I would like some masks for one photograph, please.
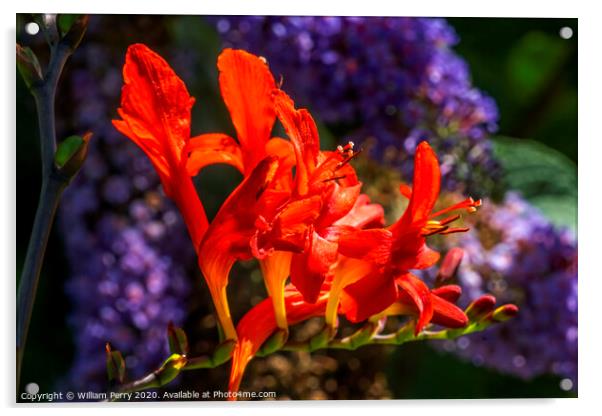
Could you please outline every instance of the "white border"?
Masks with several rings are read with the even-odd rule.
[[[600,161],[602,153],[599,120],[602,107],[601,70],[602,66],[599,43],[602,38],[600,16],[592,2],[507,0],[503,2],[481,2],[467,0],[397,1],[372,0],[361,2],[310,0],[291,2],[267,0],[245,1],[222,0],[211,2],[185,0],[143,1],[106,0],[85,4],[80,0],[49,0],[45,2],[23,0],[2,2],[3,58],[1,85],[4,96],[0,101],[2,107],[0,125],[3,132],[1,136],[0,227],[3,236],[0,252],[0,263],[4,268],[4,306],[2,354],[3,361],[0,389],[3,405],[9,407],[8,414],[18,411],[14,406],[14,381],[15,247],[15,86],[14,44],[15,34],[15,12],[61,12],[164,14],[248,14],[365,15],[530,17],[577,17],[579,44],[579,220],[580,259],[579,264],[579,397],[572,400],[487,400],[370,402],[366,401],[345,402],[241,403],[234,406],[226,403],[183,403],[132,405],[117,404],[110,407],[139,411],[149,415],[164,414],[169,407],[171,412],[197,414],[215,409],[220,412],[253,413],[298,415],[317,412],[335,413],[343,409],[354,414],[362,414],[377,406],[379,412],[418,412],[422,414],[444,413],[448,415],[484,414],[493,416],[526,411],[550,414],[592,414],[595,405],[599,409],[601,362],[599,293],[601,280],[597,258],[602,237],[599,211],[602,206]],[[105,414],[107,407],[80,405],[43,405],[43,414],[58,415],[76,413]]]

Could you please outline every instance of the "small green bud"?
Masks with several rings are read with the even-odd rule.
[[[23,47],[16,43],[16,61],[19,72],[28,88],[31,88],[33,84],[41,82],[43,78],[41,68],[38,59],[32,50],[28,47]]]
[[[336,334],[337,329],[327,325],[325,325],[323,329],[309,340],[309,345],[310,351],[312,351],[326,347],[330,341],[333,339]]]
[[[168,337],[170,352],[179,354],[184,356],[188,354],[189,350],[189,346],[187,337],[185,332],[181,328],[174,326],[172,322],[170,322],[167,329],[168,333]]]
[[[166,385],[176,378],[187,362],[187,358],[185,356],[178,354],[173,354],[167,358],[161,367],[161,368],[156,371],[155,374],[159,380],[160,385],[162,386]]]
[[[218,366],[229,360],[231,357],[236,344],[236,340],[226,340],[217,346],[213,354],[212,359],[214,366]]]
[[[68,137],[59,144],[54,159],[56,166],[61,173],[69,177],[73,177],[80,169],[87,155],[89,141],[92,136],[92,132],[88,132],[82,137],[76,135]]]
[[[125,362],[122,355],[119,351],[113,351],[111,347],[110,343],[107,342],[105,346],[106,354],[106,364],[109,381],[118,381],[119,383],[123,383],[125,376]]]
[[[75,50],[79,45],[86,31],[88,23],[89,17],[88,15],[59,15],[57,24],[61,35],[61,43],[67,45],[71,50]]]
[[[288,338],[289,334],[288,330],[282,329],[278,329],[275,333],[270,336],[262,346],[260,350],[257,355],[263,356],[271,354],[281,349],[286,342]]]

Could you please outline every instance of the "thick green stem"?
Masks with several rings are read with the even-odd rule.
[[[17,329],[16,352],[17,390],[19,386],[22,363],[31,316],[48,239],[58,205],[63,191],[71,179],[59,173],[54,164],[54,157],[57,145],[55,126],[55,110],[54,105],[57,85],[61,73],[66,61],[73,51],[67,46],[59,43],[54,46],[51,52],[51,59],[43,81],[36,85],[32,85],[32,93],[35,99],[37,113],[39,125],[42,167],[42,186],[38,205],[23,267],[17,297]]]
[[[38,207],[36,213],[19,286],[17,297],[17,342],[16,346],[17,352],[17,383],[19,382],[21,365],[30,321],[45,252],[50,232],[61,195],[67,184],[60,176],[54,174],[43,181]]]

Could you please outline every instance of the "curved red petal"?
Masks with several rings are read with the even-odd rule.
[[[286,93],[281,90],[277,89],[273,93],[275,107],[278,118],[284,127],[286,132],[290,139],[294,149],[297,161],[296,167],[297,183],[297,190],[300,195],[305,195],[308,191],[309,176],[316,166],[319,150],[319,138],[317,128],[313,119],[308,111],[304,109],[296,110],[293,101]]]
[[[341,299],[339,311],[345,315],[350,322],[360,322],[372,316],[381,312],[394,303],[398,295],[395,281],[390,275],[382,273],[376,272],[364,277],[344,289]]]
[[[278,169],[278,159],[268,157],[259,163],[253,171],[232,193],[219,210],[207,231],[198,251],[199,265],[210,289],[220,322],[224,328],[229,330],[228,336],[232,335],[231,319],[225,293],[230,269],[237,259],[247,259],[251,257],[250,241],[255,230],[256,210],[257,201],[261,194],[273,179],[274,172]]]
[[[358,228],[371,227],[371,226],[378,227],[384,225],[384,210],[381,205],[374,203],[370,203],[370,198],[364,194],[360,194],[356,200],[351,210],[343,217],[335,222],[335,225],[346,225]]]
[[[122,89],[121,106],[117,111],[122,120],[113,120],[113,125],[142,149],[150,159],[161,180],[166,195],[175,201],[183,216],[194,244],[198,245],[208,225],[205,212],[186,168],[188,155],[186,149],[190,136],[191,110],[194,100],[189,94],[184,83],[162,57],[143,44],[134,44],[128,48],[123,69],[124,85]]]
[[[345,256],[372,262],[379,265],[383,265],[390,260],[391,247],[393,240],[391,232],[385,229],[368,229],[364,230],[354,230],[350,232],[341,233],[338,239],[339,249],[339,253]]]
[[[329,241],[323,238],[314,231],[310,237],[310,244],[302,254],[294,254],[291,264],[291,282],[304,297],[305,301],[311,303],[316,302],[322,285],[331,267],[337,259],[337,244]]]
[[[230,165],[234,167],[242,173],[244,173],[244,167],[242,154],[239,146],[234,139],[225,134],[217,133],[210,133],[197,136],[190,140],[188,147],[190,154],[186,166],[190,176],[196,176],[200,170],[207,166],[220,163]]]
[[[433,316],[433,305],[431,301],[431,294],[427,285],[421,280],[408,272],[396,278],[395,281],[402,291],[409,295],[418,311],[418,319],[415,330],[416,335],[430,322]]]
[[[274,313],[270,299],[265,299],[247,312],[240,321],[236,328],[239,340],[236,345],[233,354],[229,385],[229,392],[238,391],[246,366],[262,345],[266,341],[276,328]],[[315,316],[319,316],[324,314],[328,292],[328,288],[323,286],[316,303],[308,303],[303,300],[303,296],[295,289],[289,285],[285,291],[285,305],[288,324],[293,325]]]
[[[276,86],[274,79],[265,61],[254,55],[242,50],[225,49],[218,58],[217,65],[220,73],[219,80],[222,96],[231,116],[243,153],[245,172],[250,173],[256,164],[266,156],[265,146],[269,139],[275,120],[275,114],[272,97],[272,92]]]

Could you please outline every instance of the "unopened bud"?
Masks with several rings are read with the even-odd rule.
[[[506,304],[497,308],[491,315],[492,320],[499,322],[504,322],[513,318],[517,316],[519,310],[517,306],[513,304]]]
[[[236,345],[236,341],[232,340],[226,340],[217,346],[212,356],[212,359],[214,366],[218,366],[229,360],[231,357],[234,349]]]
[[[72,50],[75,50],[80,43],[86,31],[88,23],[89,17],[88,15],[74,15],[64,14],[58,16],[58,27],[62,38],[60,42],[66,45]]]
[[[462,293],[461,287],[457,285],[447,285],[431,290],[432,294],[436,295],[441,298],[449,302],[454,303],[458,300]]]
[[[451,279],[455,277],[460,264],[463,258],[464,250],[456,247],[451,249],[446,255],[439,269],[436,279],[436,285],[438,286],[446,281]]]
[[[278,329],[262,346],[260,350],[257,355],[263,356],[271,354],[281,349],[284,344],[285,344],[287,340],[289,335],[288,330],[282,329]]]
[[[170,352],[172,353],[179,354],[184,356],[188,354],[189,348],[188,340],[186,334],[183,329],[175,326],[170,322],[167,329]]]
[[[32,50],[28,47],[23,47],[16,43],[16,61],[18,70],[28,88],[31,88],[34,84],[42,81],[43,77],[41,68],[38,59]]]
[[[123,383],[125,376],[125,362],[122,355],[119,351],[112,350],[111,344],[107,342],[105,346],[106,356],[106,365],[108,377],[110,382],[116,381],[120,383]]]
[[[56,166],[60,173],[70,178],[74,176],[78,172],[86,158],[88,150],[89,141],[92,136],[92,132],[88,132],[82,137],[76,135],[68,137],[59,144],[54,159]]]
[[[169,357],[168,357],[159,370],[156,371],[155,374],[159,380],[160,385],[162,386],[166,385],[176,378],[181,371],[187,363],[187,359],[185,356],[178,354],[173,354]]]
[[[491,295],[487,294],[478,298],[471,303],[468,307],[465,312],[468,317],[470,321],[477,321],[481,319],[490,313],[494,309],[496,301],[495,297]]]

